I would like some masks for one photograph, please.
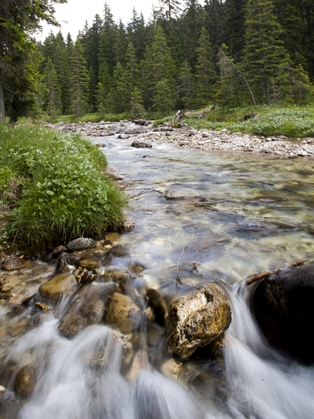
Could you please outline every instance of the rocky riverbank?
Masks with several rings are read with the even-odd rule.
[[[176,144],[182,147],[191,148],[207,151],[215,150],[219,151],[261,153],[273,154],[281,158],[298,158],[302,157],[310,158],[314,158],[314,138],[302,138],[290,139],[284,136],[272,136],[268,137],[239,133],[232,133],[225,129],[220,131],[216,131],[205,129],[198,130],[185,124],[178,128],[173,128],[170,123],[166,123],[158,127],[153,127],[152,121],[139,120],[132,123],[125,121],[121,121],[117,123],[104,122],[96,123],[62,123],[51,125],[52,128],[66,132],[75,133],[88,137],[99,137],[116,135],[120,139],[126,139],[133,138],[141,142],[145,141],[151,144],[156,141],[166,143],[171,143]]]

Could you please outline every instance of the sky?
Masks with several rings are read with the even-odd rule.
[[[120,18],[125,25],[131,20],[133,7],[138,13],[142,12],[146,22],[152,15],[152,9],[154,4],[155,8],[159,4],[158,0],[68,0],[68,4],[55,4],[55,16],[57,20],[61,25],[61,28],[55,28],[50,25],[43,24],[43,32],[35,37],[39,40],[44,40],[49,34],[51,30],[56,33],[61,29],[64,36],[66,36],[69,31],[73,40],[75,40],[79,31],[83,29],[86,19],[90,27],[96,14],[99,14],[102,19],[103,15],[104,4],[107,3],[114,17],[114,21],[118,23]]]

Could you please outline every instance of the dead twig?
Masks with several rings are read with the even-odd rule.
[[[176,280],[177,284],[182,284],[182,282],[179,276],[179,267],[181,258],[183,255],[185,251],[186,247],[183,247],[177,263],[177,265]]]
[[[251,277],[246,280],[246,284],[247,286],[252,284],[257,281],[262,279],[272,274],[276,274],[283,270],[288,269],[299,266],[305,263],[305,261],[304,260],[300,260],[286,267],[276,269],[271,271],[271,270],[260,273],[255,275]]]

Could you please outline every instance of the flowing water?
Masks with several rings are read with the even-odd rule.
[[[2,342],[1,358],[6,366],[14,365],[12,375],[8,374],[7,388],[11,390],[15,374],[29,359],[36,360],[38,380],[31,397],[23,401],[11,391],[0,413],[0,418],[38,418],[143,419],[276,418],[309,419],[314,417],[314,386],[313,367],[304,366],[271,348],[261,335],[249,309],[247,287],[240,281],[252,274],[287,265],[300,259],[313,259],[314,241],[314,160],[280,160],[272,157],[197,151],[155,142],[152,149],[139,149],[131,147],[131,140],[112,137],[90,139],[95,143],[102,144],[110,165],[124,177],[122,183],[132,197],[128,216],[136,223],[133,231],[120,237],[120,244],[127,246],[127,253],[111,260],[111,268],[128,270],[133,263],[145,267],[141,274],[132,276],[132,283],[137,290],[144,286],[160,287],[165,295],[173,296],[200,283],[215,281],[225,288],[231,300],[233,320],[225,336],[224,366],[215,365],[205,357],[186,362],[184,375],[176,381],[160,373],[166,350],[165,338],[159,339],[155,346],[148,339],[149,332],[144,325],[138,345],[138,368],[133,376],[124,374],[125,353],[121,344],[113,338],[111,329],[106,325],[90,325],[70,341],[58,334],[58,323],[69,303],[65,297],[38,327],[22,335]],[[162,193],[174,184],[195,189],[203,198],[196,201],[167,201]],[[105,347],[106,359],[100,368],[95,368],[93,359]],[[20,321],[29,314],[24,313],[13,320]],[[1,307],[0,315],[3,320],[7,309]],[[182,284],[179,290],[175,279],[179,277]]]

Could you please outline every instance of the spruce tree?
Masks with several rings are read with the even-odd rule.
[[[215,95],[214,86],[217,81],[217,74],[216,74],[213,62],[212,51],[210,40],[207,31],[203,26],[201,33],[199,41],[199,45],[196,51],[197,55],[196,73],[195,76],[196,80],[195,85],[195,91],[196,107],[202,107],[207,106],[213,99]]]
[[[245,17],[247,0],[225,0],[224,9],[224,36],[225,34],[224,42],[228,47],[230,55],[238,62],[242,56],[245,44]]]
[[[161,86],[166,86],[166,93],[170,98],[165,99],[169,105],[169,103],[174,104],[175,97],[177,89],[175,75],[176,77],[176,69],[171,54],[170,50],[167,44],[166,38],[162,28],[158,26],[155,34],[153,43],[151,47],[147,49],[144,67],[145,81],[144,85],[146,94],[146,108],[153,106],[156,111],[159,103],[161,103],[158,96],[161,92]],[[158,89],[158,94],[155,90]],[[170,107],[167,104],[167,109]]]
[[[180,70],[178,78],[179,80],[179,91],[180,99],[179,106],[180,108],[189,109],[193,108],[195,103],[195,94],[194,77],[187,59],[186,59],[183,64]]]
[[[298,101],[299,96],[296,92],[296,85],[306,90],[310,89],[306,73],[302,69],[302,67],[295,67],[288,53],[284,47],[281,39],[282,29],[276,18],[274,11],[274,6],[272,0],[248,0],[246,16],[246,35],[245,33],[246,44],[244,52],[244,65],[248,80],[256,96],[260,102],[268,104],[276,103],[287,100],[292,101]]]
[[[45,87],[43,101],[44,101],[43,106],[47,113],[50,117],[54,118],[62,113],[61,91],[60,87],[58,83],[57,73],[54,66],[52,60],[48,57],[44,71],[44,77],[43,82]]]
[[[88,92],[89,80],[87,66],[86,61],[84,57],[83,48],[81,43],[79,39],[77,39],[74,45],[73,52],[71,58],[71,77],[70,81],[71,85],[71,108],[75,115],[80,116],[84,115],[88,110]]]

